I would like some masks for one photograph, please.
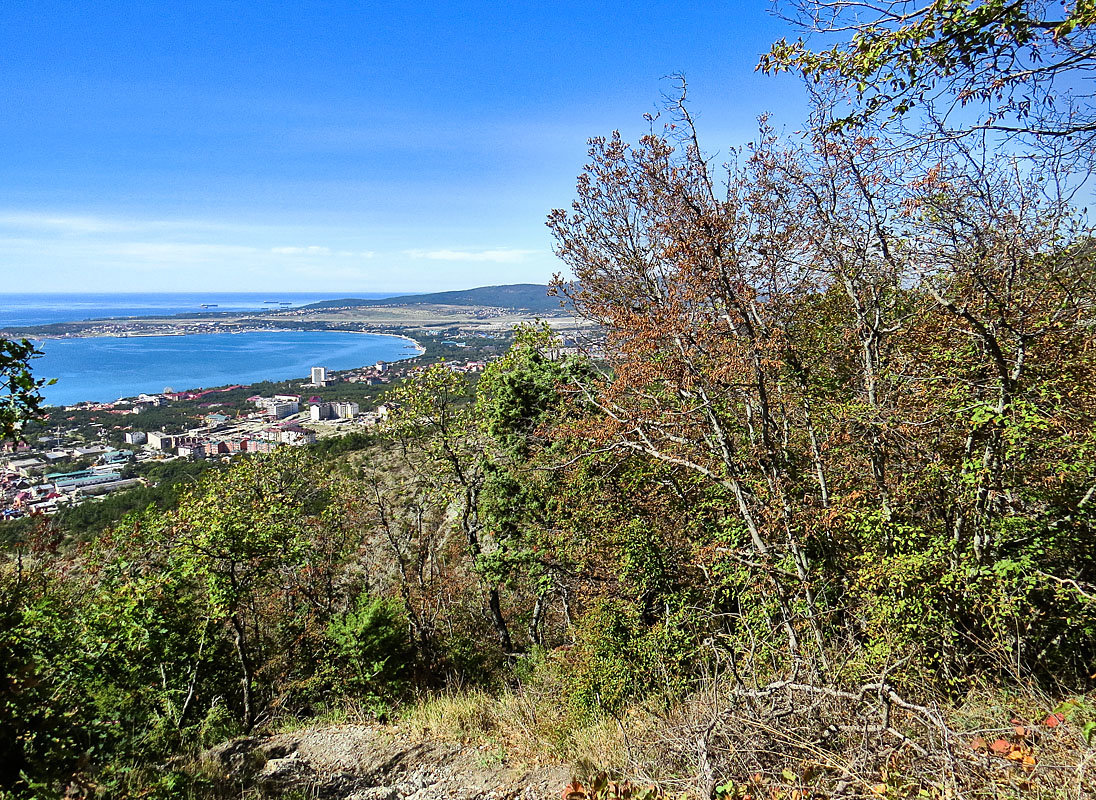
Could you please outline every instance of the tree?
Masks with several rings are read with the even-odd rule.
[[[681,97],[663,135],[649,134],[634,149],[617,135],[591,140],[591,161],[581,178],[572,211],[554,210],[549,220],[560,257],[572,268],[577,283],[559,288],[568,294],[579,314],[605,328],[607,370],[598,380],[584,382],[584,399],[599,410],[598,426],[587,431],[599,446],[641,454],[703,478],[726,493],[748,562],[759,565],[779,603],[788,645],[795,659],[803,654],[793,605],[804,600],[808,635],[819,658],[825,660],[821,618],[815,603],[816,584],[804,538],[810,535],[793,507],[800,490],[794,481],[807,444],[800,432],[811,428],[792,418],[804,405],[789,398],[791,330],[809,298],[825,287],[806,250],[811,240],[803,224],[804,208],[785,189],[782,172],[795,169],[768,131],[743,164],[729,166],[723,195]]]
[[[791,42],[781,38],[762,58],[758,67],[767,72],[798,71],[810,82],[832,85],[853,104],[849,113],[837,121],[840,126],[856,125],[886,117],[899,118],[918,110],[926,113],[947,132],[985,130],[1034,136],[1037,140],[1068,139],[1063,148],[1091,151],[1096,138],[1096,117],[1090,85],[1096,65],[1096,5],[1086,0],[1065,4],[1041,0],[885,0],[873,3],[860,0],[790,0],[790,20],[809,35]],[[821,37],[822,49],[812,49],[810,35]]]
[[[29,363],[41,354],[28,339],[14,340],[0,337],[0,440],[5,442],[17,438],[24,421],[40,414],[43,400],[38,390],[54,381],[33,378]]]
[[[166,518],[161,527],[175,567],[202,587],[204,609],[234,654],[239,682],[240,723],[249,731],[273,705],[280,704],[309,680],[315,668],[315,649],[321,645],[327,620],[346,606],[352,586],[340,579],[341,569],[353,547],[354,537],[331,502],[336,489],[314,460],[297,449],[285,448],[266,456],[257,455],[237,461],[227,470],[208,471]]]
[[[765,127],[740,158],[719,171],[702,151],[687,108],[678,103],[664,129],[630,145],[618,136],[595,139],[571,209],[554,211],[548,222],[576,283],[556,282],[580,314],[604,330],[604,363],[598,375],[576,381],[584,402],[595,410],[566,427],[593,452],[661,461],[673,482],[701,481],[714,516],[708,523],[708,573],[741,574],[726,591],[746,637],[762,635],[748,627],[775,615],[790,665],[828,673],[841,642],[868,668],[887,667],[887,658],[918,652],[918,668],[954,675],[979,664],[1041,671],[1053,659],[1079,680],[1090,647],[1060,638],[1069,620],[1096,624],[1082,594],[1047,596],[1044,581],[1089,591],[1096,576],[1091,555],[1079,544],[1090,519],[1096,468],[1090,454],[1096,410],[1084,387],[1096,369],[1091,333],[1096,293],[1091,265],[1093,233],[1055,180],[1053,160],[1020,167],[971,148],[940,149],[929,166],[915,153],[896,153],[876,138],[821,124],[799,141],[782,141]]]
[[[552,437],[576,413],[582,414],[583,407],[567,401],[582,380],[592,377],[592,367],[585,357],[561,354],[561,343],[546,323],[517,326],[509,352],[488,366],[476,386],[475,412],[480,425],[492,445],[483,496],[484,516],[500,545],[483,562],[498,579],[516,583],[516,576],[535,599],[526,624],[530,645],[542,645],[545,640],[543,629],[552,596],[557,595],[566,607],[565,589],[561,587],[562,565],[546,555],[541,546],[553,541],[549,531],[561,521],[557,501],[562,473],[557,462],[569,460],[567,444]]]
[[[497,540],[490,539],[481,514],[481,494],[485,484],[488,459],[486,437],[477,418],[466,378],[442,362],[430,366],[392,390],[386,398],[394,406],[385,427],[395,439],[408,469],[441,509],[450,511],[463,538],[473,567],[482,575],[483,561],[500,546]],[[502,607],[500,587],[496,576],[485,575],[483,579],[490,621],[504,653],[514,653],[514,645]]]

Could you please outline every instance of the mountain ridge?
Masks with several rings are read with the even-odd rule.
[[[560,300],[548,295],[548,285],[521,283],[479,287],[462,290],[457,290],[374,299],[349,297],[322,301],[304,306],[297,310],[372,306],[443,305],[466,306],[480,306],[537,311],[554,311],[560,308]]]

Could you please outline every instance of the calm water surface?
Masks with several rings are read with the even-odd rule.
[[[319,301],[347,297],[375,298],[391,296],[387,293],[357,292],[331,293],[296,293],[274,292],[254,293],[230,292],[214,293],[0,293],[0,328],[86,320],[103,318],[225,312],[255,311],[297,307]]]
[[[312,366],[324,366],[333,371],[414,356],[417,352],[408,340],[387,336],[329,331],[264,331],[260,332],[137,337],[44,340],[37,343],[44,355],[32,363],[36,377],[57,378],[57,383],[42,390],[47,403],[60,406],[84,400],[109,401],[142,393],[158,393],[169,387],[177,391],[267,380],[307,379]]]

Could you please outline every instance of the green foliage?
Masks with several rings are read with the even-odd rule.
[[[85,726],[93,721],[83,714],[79,706],[57,701],[58,694],[66,689],[79,691],[78,672],[69,661],[70,655],[62,645],[68,633],[61,609],[42,595],[42,577],[20,573],[0,572],[0,794],[11,791],[16,797],[33,796],[39,787],[47,791],[68,776],[78,766],[83,745],[91,731]]]
[[[388,701],[397,697],[405,690],[414,666],[414,650],[408,635],[408,623],[400,607],[393,599],[361,595],[351,609],[335,618],[328,624],[327,635],[332,644],[335,681],[340,691],[349,696],[374,702]]]
[[[694,683],[699,664],[701,639],[698,634],[703,623],[695,610],[681,604],[664,603],[657,619],[645,619],[641,609],[630,603],[612,599],[600,600],[585,613],[575,632],[575,646],[564,656],[566,667],[563,679],[564,690],[574,710],[582,714],[606,713],[619,716],[630,702],[656,697],[666,702],[681,698]]]
[[[38,391],[41,387],[54,381],[33,378],[30,365],[32,360],[42,355],[28,339],[13,340],[0,337],[0,442],[6,442],[18,437],[21,428],[25,421],[40,414],[43,401]]]
[[[1023,129],[1048,138],[1091,130],[1091,113],[1069,101],[1071,79],[1091,69],[1094,11],[1091,3],[1081,2],[1057,9],[1041,0],[935,0],[914,10],[902,3],[886,2],[869,9],[852,2],[825,4],[809,0],[800,4],[805,13],[797,20],[807,33],[840,33],[842,40],[823,50],[813,50],[804,37],[792,42],[782,38],[762,57],[759,68],[767,72],[798,71],[811,83],[830,81],[856,98],[855,109],[841,124],[862,124],[876,116],[902,117],[913,110],[956,101],[962,105],[983,104],[980,115],[973,118],[980,126],[1010,130]]]
[[[348,678],[341,691],[387,698],[397,695],[409,658],[405,624],[386,599],[366,602],[341,615],[360,591],[345,571],[355,535],[331,509],[339,488],[318,464],[299,451],[286,450],[264,458],[241,459],[224,470],[210,470],[184,492],[178,508],[132,514],[82,552],[58,555],[42,549],[21,555],[34,570],[20,570],[13,561],[0,568],[4,602],[0,624],[3,652],[0,699],[15,727],[0,726],[0,746],[14,770],[0,776],[0,789],[28,795],[61,791],[70,781],[94,780],[104,795],[167,791],[180,779],[158,771],[156,765],[251,728],[276,710],[292,714],[323,699],[344,676],[332,667],[345,666]]]
[[[484,430],[504,448],[521,457],[526,455],[532,439],[539,435],[542,439],[547,428],[560,422],[565,410],[565,392],[576,384],[578,378],[589,374],[589,366],[576,357],[554,358],[550,354],[560,346],[547,324],[518,327],[511,347],[504,357],[490,364],[477,385],[477,407]]]

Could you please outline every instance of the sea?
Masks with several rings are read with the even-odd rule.
[[[43,355],[32,362],[34,376],[57,381],[41,390],[47,405],[65,405],[86,400],[104,402],[170,389],[178,391],[235,384],[307,378],[312,366],[341,370],[414,356],[418,351],[410,340],[398,337],[333,331],[261,331],[173,336],[148,336],[47,339],[36,342]],[[393,295],[374,293],[265,293],[111,294],[0,294],[0,328],[92,319],[291,308],[323,300],[350,297],[378,298]]]
[[[165,316],[178,314],[251,311],[298,307],[319,301],[349,297],[362,298],[380,298],[394,296],[400,293],[374,293],[350,292],[329,294],[319,293],[206,293],[0,293],[0,329],[11,327],[106,318]]]

